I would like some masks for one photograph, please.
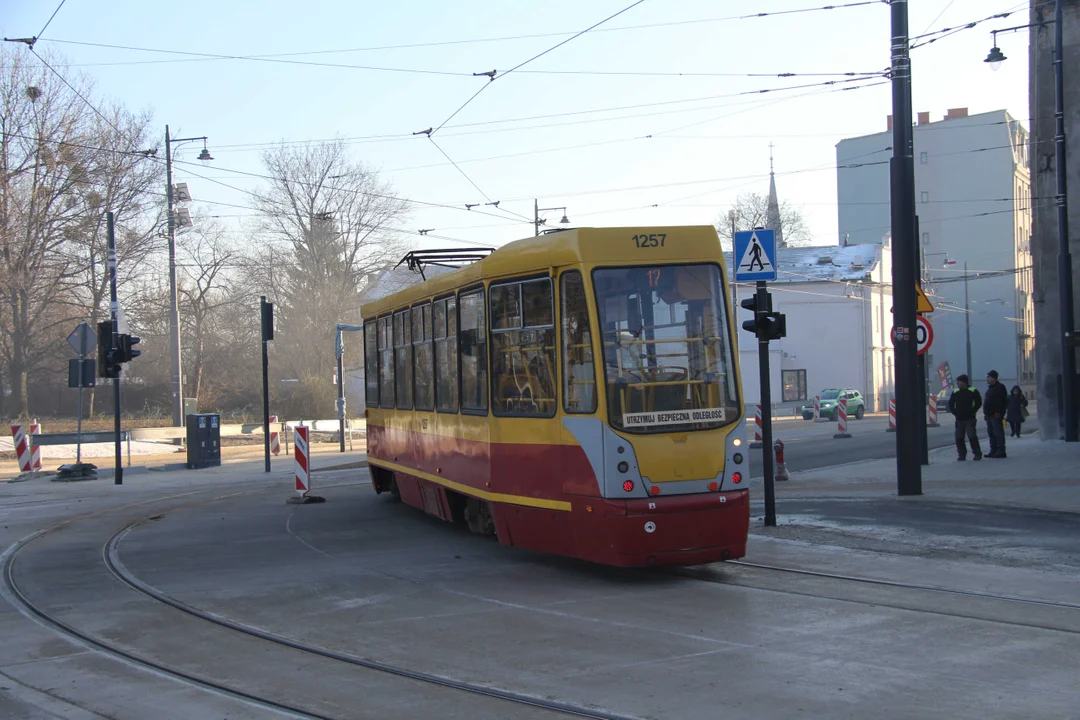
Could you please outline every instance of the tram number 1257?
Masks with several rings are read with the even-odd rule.
[[[634,235],[633,238],[637,248],[652,248],[665,246],[666,234],[660,233],[656,234],[644,234]]]

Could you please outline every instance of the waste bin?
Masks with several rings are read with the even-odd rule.
[[[192,469],[220,466],[221,462],[220,439],[220,416],[216,414],[203,413],[187,415],[187,468]]]

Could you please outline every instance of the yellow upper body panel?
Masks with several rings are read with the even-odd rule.
[[[438,276],[362,306],[361,316],[368,319],[435,296],[446,294],[484,281],[512,275],[522,275],[568,265],[625,265],[712,261],[725,266],[717,232],[712,226],[676,226],[672,227],[581,228],[552,233],[507,243],[483,260]]]

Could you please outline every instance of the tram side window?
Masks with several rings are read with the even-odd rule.
[[[436,409],[441,412],[456,412],[458,405],[458,367],[457,344],[457,309],[456,298],[450,297],[435,302],[433,306],[433,330],[435,346],[436,392]]]
[[[461,402],[462,410],[466,412],[486,412],[488,404],[487,399],[487,373],[486,318],[483,288],[464,294],[459,297],[460,307],[460,348]]]
[[[433,410],[433,364],[431,303],[426,304],[412,308],[412,327],[413,345],[415,357],[415,406],[417,410]]]
[[[412,361],[411,354],[409,310],[396,312],[393,317],[393,322],[396,383],[396,405],[398,409],[412,409]]]
[[[381,408],[394,408],[394,392],[395,388],[394,379],[393,332],[392,316],[387,316],[378,319],[379,382],[380,386],[379,398]]]
[[[594,413],[597,408],[597,400],[591,329],[583,280],[580,271],[568,271],[561,276],[561,308],[563,380],[563,396],[564,410],[569,413]]]
[[[379,363],[378,344],[378,326],[376,320],[367,320],[364,326],[364,337],[365,359],[364,367],[365,373],[365,399],[366,405],[374,407],[378,405],[379,393],[378,367]]]
[[[556,411],[555,363],[555,334],[552,283],[549,277],[491,287],[490,308],[492,323],[492,367],[494,404],[497,415],[509,415],[551,417]]]

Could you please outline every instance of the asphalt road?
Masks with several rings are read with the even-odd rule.
[[[869,416],[861,420],[849,420],[848,433],[853,437],[845,439],[833,439],[837,431],[837,423],[808,421],[786,418],[773,421],[773,437],[781,439],[785,445],[785,460],[789,472],[795,472],[865,460],[896,457],[896,434],[887,432],[888,421],[886,416]],[[943,413],[939,418],[940,428],[928,428],[928,444],[930,449],[953,445],[953,423],[951,414]],[[762,458],[760,450],[751,451],[751,477],[760,477]],[[988,452],[989,446],[984,427],[980,427],[979,432],[983,451]],[[753,438],[753,426],[751,422],[749,436]]]

